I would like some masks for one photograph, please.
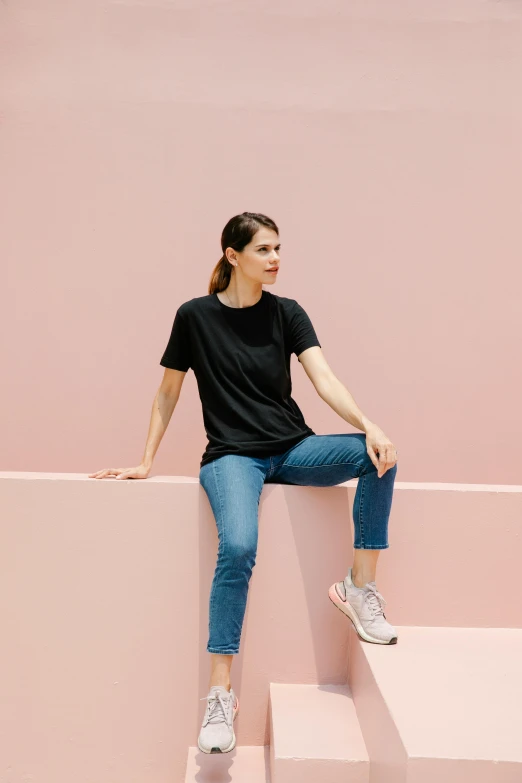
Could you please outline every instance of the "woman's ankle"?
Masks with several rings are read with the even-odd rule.
[[[221,686],[225,687],[229,692],[231,688],[231,684],[230,681],[226,682],[225,682],[218,680],[214,681],[216,682],[212,681],[210,682],[209,689],[214,686]]]

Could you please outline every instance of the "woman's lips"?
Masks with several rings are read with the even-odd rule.
[[[272,269],[274,270],[270,269],[266,270],[268,272],[274,274],[278,272],[278,268],[276,269]]]

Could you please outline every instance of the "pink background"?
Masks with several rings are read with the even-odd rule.
[[[265,212],[280,225],[282,269],[270,291],[297,299],[311,316],[328,362],[367,415],[384,429],[400,451],[399,480],[520,484],[520,334],[520,237],[522,189],[522,9],[517,3],[455,0],[431,2],[338,2],[318,0],[238,3],[105,0],[11,0],[0,5],[0,120],[2,311],[2,470],[88,473],[103,468],[136,465],[142,456],[153,399],[164,372],[159,364],[178,305],[206,292],[211,271],[221,255],[219,236],[229,217],[244,210]],[[206,441],[195,377],[190,370],[152,473],[197,476]],[[293,356],[294,397],[316,433],[356,431],[322,402]]]

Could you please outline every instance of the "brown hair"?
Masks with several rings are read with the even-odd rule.
[[[250,242],[261,226],[265,226],[279,234],[278,228],[274,221],[265,215],[257,213],[244,212],[230,219],[224,228],[221,237],[222,256],[213,270],[209,285],[208,294],[224,291],[228,286],[231,278],[232,270],[231,265],[225,255],[226,248],[231,247],[239,253]]]

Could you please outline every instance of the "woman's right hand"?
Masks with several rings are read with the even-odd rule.
[[[140,464],[139,466],[125,469],[122,468],[118,469],[104,469],[88,475],[88,477],[99,478],[97,479],[113,476],[115,476],[117,480],[130,478],[141,479],[146,479],[150,472],[150,467]]]

